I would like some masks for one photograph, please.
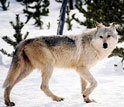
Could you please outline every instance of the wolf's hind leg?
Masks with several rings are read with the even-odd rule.
[[[10,82],[7,86],[6,88],[5,86],[4,95],[4,100],[6,105],[9,106],[14,106],[15,104],[15,103],[10,101],[10,93],[15,84],[22,80],[23,79],[30,74],[33,69],[33,67],[29,64],[25,64],[25,65],[22,71],[21,70],[19,74],[18,75],[18,76],[12,84],[10,80]],[[11,77],[10,76],[10,78],[11,78]]]
[[[56,101],[60,101],[64,100],[64,99],[55,95],[50,91],[49,86],[49,81],[53,71],[53,67],[50,65],[48,66],[43,68],[42,75],[42,81],[41,88],[47,96],[51,97],[52,99]]]
[[[29,66],[26,66],[22,72],[21,72],[16,81],[15,84],[19,82],[25,78],[32,72],[34,68],[33,69],[32,65],[27,65]]]
[[[4,101],[7,106],[15,106],[15,103],[10,101],[10,93],[13,86],[9,86],[5,88],[4,93]]]
[[[90,101],[89,96],[97,85],[97,83],[93,76],[92,75],[86,67],[81,67],[77,68],[77,70],[81,77],[83,78],[91,84],[84,90],[83,95],[84,101],[88,103],[91,102],[95,102],[95,100],[91,100]]]

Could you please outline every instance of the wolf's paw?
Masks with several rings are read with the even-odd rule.
[[[83,100],[87,103],[95,102],[96,104],[96,102],[93,98],[92,100],[88,98],[87,98]]]
[[[13,102],[6,102],[4,103],[8,106],[15,106],[15,103]]]
[[[59,101],[63,101],[65,99],[61,97],[54,97],[53,100],[59,102]]]

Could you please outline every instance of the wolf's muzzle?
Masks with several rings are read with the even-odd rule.
[[[108,46],[108,44],[107,43],[103,43],[103,47],[105,50]]]

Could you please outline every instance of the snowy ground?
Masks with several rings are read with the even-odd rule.
[[[40,89],[41,79],[41,75],[40,71],[36,70],[29,76],[14,87],[12,92],[11,99],[16,103],[16,107],[118,107],[124,107],[124,71],[122,70],[122,66],[120,62],[120,59],[116,57],[112,57],[114,58],[106,59],[98,64],[93,68],[92,67],[91,72],[94,76],[98,82],[98,86],[94,91],[91,96],[91,98],[94,98],[97,102],[98,103],[93,103],[87,104],[83,101],[80,90],[80,82],[78,74],[73,70],[63,69],[55,69],[52,77],[50,81],[50,87],[53,92],[57,95],[65,98],[65,100],[61,102],[57,102],[53,101],[44,94]],[[7,35],[11,37],[14,32],[12,28],[9,23],[9,21],[15,20],[15,14],[20,14],[21,18],[21,20],[25,21],[26,20],[22,11],[23,6],[13,0],[10,0],[11,2],[10,6],[8,11],[4,12],[0,9],[0,48],[4,48],[3,47],[9,51],[12,51],[12,48],[5,43],[1,38],[2,36]],[[50,11],[51,11],[49,17],[45,18],[43,18],[44,22],[45,22],[44,29],[40,30],[32,25],[33,20],[32,20],[24,27],[23,32],[24,33],[28,31],[30,32],[29,37],[27,38],[29,38],[45,34],[48,35],[56,34],[57,26],[57,21],[59,14],[60,4],[56,3],[53,1],[51,2]],[[5,107],[3,100],[3,92],[2,85],[5,78],[7,74],[11,60],[12,59],[5,56],[0,53],[0,107]],[[49,30],[48,31],[46,26],[49,21],[51,24],[51,29]],[[75,26],[76,31],[75,29],[73,32],[81,32],[81,28],[79,31],[79,27]],[[118,66],[114,68],[114,64],[118,64]],[[64,34],[70,33],[65,30]]]

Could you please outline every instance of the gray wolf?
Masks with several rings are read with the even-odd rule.
[[[109,55],[116,46],[116,45],[118,41],[118,36],[115,28],[113,24],[107,27],[97,22],[96,23],[96,28],[94,28],[87,30],[81,34],[80,35],[62,36],[56,35],[58,36],[43,36],[26,40],[20,43],[17,47],[7,76],[5,81],[3,85],[4,89],[4,100],[6,105],[9,106],[14,106],[15,104],[16,103],[10,101],[10,92],[14,85],[26,77],[36,68],[40,69],[42,73],[42,80],[41,89],[47,96],[51,97],[51,98],[56,101],[60,101],[64,99],[62,98],[57,96],[52,93],[49,88],[49,81],[52,74],[53,70],[54,67],[58,67],[63,68],[61,67],[75,69],[80,76],[82,93],[83,98],[86,103],[92,102],[96,101],[90,99],[89,96],[94,89],[97,85],[96,81],[89,71],[89,69],[95,65],[98,61],[103,59]],[[87,84],[89,83],[90,85]]]

